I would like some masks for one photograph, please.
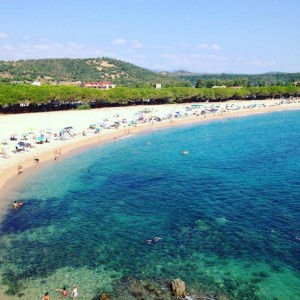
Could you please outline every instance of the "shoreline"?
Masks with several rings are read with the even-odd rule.
[[[148,134],[154,131],[163,130],[168,128],[172,128],[176,126],[189,126],[195,124],[208,124],[209,122],[250,116],[260,114],[264,114],[283,111],[296,110],[300,110],[300,102],[298,101],[297,103],[284,105],[275,107],[270,107],[254,109],[245,109],[208,115],[206,117],[202,116],[185,117],[176,119],[168,120],[151,124],[150,123],[140,124],[135,127],[131,127],[121,128],[117,130],[113,129],[104,133],[96,134],[86,137],[82,137],[62,143],[59,147],[62,149],[62,154],[58,161],[54,160],[53,150],[58,146],[56,145],[46,144],[47,148],[43,149],[40,154],[41,165],[36,165],[33,160],[34,153],[30,153],[30,155],[22,157],[22,163],[24,167],[24,174],[19,176],[17,174],[17,169],[16,167],[19,162],[16,158],[14,164],[0,170],[0,193],[4,193],[8,191],[13,191],[18,185],[23,184],[28,177],[41,168],[45,168],[53,163],[55,164],[67,158],[81,153],[94,147],[100,147],[106,144],[116,142],[120,139],[134,137],[135,135]],[[0,206],[1,213],[0,218],[6,213],[8,207],[8,203],[12,203],[12,199],[3,197]],[[16,296],[3,295],[4,288],[3,284],[0,291],[0,298],[4,300],[16,299]]]
[[[164,120],[160,122],[148,123],[144,123],[124,128],[112,129],[106,132],[92,135],[92,136],[77,138],[58,145],[54,145],[44,149],[40,149],[36,151],[42,150],[39,153],[40,164],[38,165],[33,161],[34,153],[14,160],[0,168],[0,193],[5,194],[24,181],[23,178],[29,176],[38,169],[46,166],[53,161],[53,163],[57,163],[65,158],[75,155],[94,147],[98,147],[111,142],[117,142],[118,139],[129,137],[135,135],[144,133],[155,130],[168,128],[176,126],[183,126],[231,118],[236,118],[258,114],[292,110],[300,110],[300,100],[296,103],[286,104],[277,106],[261,108],[245,109],[234,111],[230,111],[203,116],[195,116],[179,118],[174,118],[170,120]],[[58,160],[54,160],[54,152],[56,148],[61,148],[62,154]],[[17,166],[20,164],[23,165],[24,174],[17,175]],[[115,110],[115,108],[111,108],[111,112]],[[187,104],[183,104],[180,106],[187,106]],[[161,106],[156,106],[154,107],[158,108]],[[52,114],[51,113],[43,113],[45,114]],[[1,202],[0,208],[3,204]],[[8,158],[11,160],[14,158]]]

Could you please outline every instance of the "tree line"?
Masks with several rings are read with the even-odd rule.
[[[54,110],[75,108],[79,105],[84,104],[88,104],[92,107],[115,106],[142,104],[182,103],[208,101],[247,100],[256,99],[300,97],[300,87],[294,86],[243,87],[244,88],[205,88],[175,87],[163,88],[158,90],[149,87],[139,88],[118,87],[113,89],[107,90],[90,89],[71,86],[61,86],[45,85],[41,86],[23,85],[0,84],[0,110],[3,112],[11,112]]]
[[[268,73],[264,74],[203,74],[186,75],[178,76],[179,79],[183,79],[189,81],[193,85],[197,87],[205,87],[220,86],[224,85],[228,87],[237,86],[243,86],[247,87],[252,86],[284,86],[293,85],[300,86],[300,73]]]

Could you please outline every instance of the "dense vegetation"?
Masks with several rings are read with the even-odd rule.
[[[176,103],[198,101],[223,101],[235,99],[258,99],[300,96],[300,73],[289,74],[285,73],[273,73],[257,75],[221,74],[217,75],[203,74],[194,74],[182,71],[171,73],[157,73],[122,61],[104,57],[105,58],[77,59],[55,59],[23,60],[12,62],[0,61],[0,111],[5,112],[12,112],[35,111],[67,109],[73,108],[84,109],[91,107],[112,106],[142,104]],[[107,80],[117,84],[117,88],[104,91],[60,84],[70,82],[102,81]],[[42,86],[29,85],[36,79],[42,82]],[[162,89],[154,89],[156,83],[162,84]],[[214,86],[226,86],[226,88],[211,88]],[[191,87],[192,83],[196,88]]]
[[[170,74],[169,75],[177,78],[183,80],[189,81],[193,86],[200,87],[205,87],[220,86],[224,85],[228,87],[237,86],[275,86],[300,85],[300,73],[276,73],[254,74],[251,75],[247,74],[190,74],[182,72]]]
[[[115,84],[133,87],[152,86],[157,83],[161,83],[164,87],[173,86],[189,86],[190,84],[180,79],[168,76],[164,76],[157,73],[134,65],[126,62],[114,59],[104,57],[102,58],[76,59],[40,59],[36,60],[0,61],[0,82],[16,82],[31,83],[37,79],[44,83],[59,83],[62,81],[97,81],[108,80]]]
[[[6,83],[15,82],[31,83],[35,80],[50,84],[57,83],[64,81],[98,81],[107,80],[119,86],[138,87],[150,87],[157,83],[161,83],[163,87],[193,86],[200,87],[225,86],[229,87],[236,86],[277,86],[300,85],[300,73],[275,73],[255,74],[251,75],[247,74],[203,74],[191,73],[184,71],[158,73],[134,65],[127,62],[106,57],[100,58],[72,59],[46,59],[30,60],[8,61],[0,61],[0,82]]]
[[[237,99],[259,99],[289,97],[300,96],[300,87],[291,86],[281,87],[276,86],[266,87],[250,87],[238,89],[232,88],[190,88],[178,87],[166,88],[157,90],[153,88],[135,88],[119,87],[105,91],[69,86],[61,86],[45,85],[41,86],[23,85],[0,84],[0,108],[2,112],[14,112],[33,111],[54,110],[75,108],[83,104],[88,104],[92,107],[115,106],[138,104],[151,104],[176,103],[210,101],[223,101]]]

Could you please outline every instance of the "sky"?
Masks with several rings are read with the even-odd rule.
[[[233,73],[254,74],[268,72],[300,72],[300,0],[154,0],[48,0],[0,0],[0,60],[8,61],[26,59],[55,58],[86,58],[111,57],[132,63],[138,66],[157,71],[169,71],[182,70],[200,73]]]

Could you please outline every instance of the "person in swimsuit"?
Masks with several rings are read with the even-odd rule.
[[[39,164],[40,161],[38,156],[35,156],[34,158],[34,162],[37,164]]]
[[[48,292],[46,292],[43,298],[43,300],[50,300],[50,297]]]
[[[78,293],[76,284],[75,286],[74,284],[73,289],[71,295],[73,299],[77,299],[78,297]]]
[[[60,291],[62,293],[62,297],[65,297],[63,298],[68,297],[68,293],[65,286],[64,288],[63,286],[63,289],[56,289],[56,291]]]
[[[23,172],[23,166],[21,164],[17,166],[19,167],[17,168],[18,170],[18,175],[22,174]]]
[[[16,209],[23,205],[25,203],[21,202],[17,202],[16,199],[13,204],[13,208]]]
[[[162,239],[163,238],[158,237],[154,237],[154,239],[150,239],[146,240],[146,243],[149,244],[154,244],[158,242],[158,241]]]

